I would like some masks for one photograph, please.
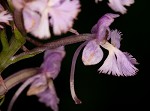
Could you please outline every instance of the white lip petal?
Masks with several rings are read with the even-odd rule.
[[[124,54],[124,53],[120,51],[120,50],[116,48],[112,45],[110,43],[107,42],[101,46],[103,47],[109,51],[109,54],[104,63],[98,70],[98,71],[110,74],[111,73],[113,74],[111,75],[126,76],[131,76],[135,75],[138,70],[128,59]]]

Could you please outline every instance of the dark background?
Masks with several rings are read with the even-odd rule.
[[[84,66],[81,60],[81,52],[78,59],[76,67],[75,78],[75,87],[77,95],[81,99],[83,103],[80,105],[76,105],[72,99],[70,94],[69,83],[69,77],[71,65],[72,58],[74,53],[76,49],[81,43],[66,46],[66,51],[67,55],[63,61],[61,71],[58,77],[54,81],[54,82],[59,99],[60,97],[59,111],[108,111],[112,110],[125,111],[135,110],[146,111],[150,111],[149,80],[149,62],[150,62],[148,57],[149,53],[149,28],[150,22],[148,17],[150,13],[148,11],[149,6],[148,0],[143,1],[141,0],[136,0],[134,4],[130,7],[127,7],[128,11],[126,15],[122,15],[118,18],[114,20],[116,21],[111,25],[111,29],[116,29],[120,30],[123,34],[121,44],[121,50],[126,51],[130,53],[137,59],[140,64],[136,66],[139,70],[136,76],[128,77],[117,77],[105,74],[100,74],[96,71],[101,65],[102,63],[92,66]],[[82,10],[79,15],[73,27],[78,30],[79,33],[89,33],[92,27],[98,20],[102,16],[106,13],[110,12],[115,13],[107,5],[107,1],[103,0],[105,1],[95,5],[94,0],[81,0],[82,7],[81,8]],[[44,106],[44,104],[38,102],[38,97],[34,96],[27,97],[26,95],[27,88],[19,97],[15,103],[12,111],[51,111],[51,109]],[[13,73],[24,68],[40,66],[42,62],[43,58],[42,59],[43,54],[39,54],[39,55],[29,59],[23,60],[9,67],[4,71],[3,75],[8,76]],[[20,84],[19,84],[8,92],[6,95],[6,99],[4,103],[1,107],[1,111],[6,111],[8,105],[15,91],[19,88]]]

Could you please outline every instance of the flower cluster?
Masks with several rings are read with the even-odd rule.
[[[29,85],[31,86],[27,92],[27,96],[36,95],[39,99],[39,101],[43,103],[54,111],[58,111],[59,97],[58,99],[57,95],[53,81],[58,75],[60,71],[62,61],[66,54],[64,46],[70,44],[78,42],[85,41],[83,44],[81,44],[75,52],[72,62],[70,78],[70,85],[71,93],[72,97],[76,104],[80,104],[81,102],[77,97],[75,93],[74,86],[74,76],[76,60],[82,48],[84,47],[82,54],[82,61],[84,65],[93,65],[98,64],[102,60],[104,56],[103,49],[107,49],[108,53],[107,57],[100,68],[98,69],[99,73],[103,73],[116,76],[132,76],[136,74],[138,70],[134,65],[138,63],[134,57],[128,52],[123,52],[120,50],[122,33],[117,30],[118,29],[112,30],[109,26],[114,22],[116,18],[121,16],[118,14],[108,13],[104,14],[92,28],[90,34],[80,35],[77,31],[72,28],[75,20],[80,10],[81,5],[79,0],[13,0],[9,1],[13,7],[11,7],[12,11],[18,11],[22,18],[19,21],[23,21],[24,28],[26,32],[31,34],[39,39],[46,39],[50,38],[52,34],[56,35],[60,35],[69,31],[77,35],[70,38],[64,38],[45,44],[40,43],[34,39],[25,36],[19,32],[19,28],[14,28],[13,37],[9,42],[5,36],[5,34],[2,35],[1,40],[2,46],[8,50],[1,50],[3,51],[0,55],[0,59],[6,56],[6,60],[2,61],[0,64],[0,74],[3,70],[5,68],[14,62],[31,57],[44,51],[44,58],[43,62],[38,70],[37,74],[31,77],[31,76],[25,81],[15,94],[11,101],[7,111],[11,111],[13,105],[15,101],[22,91]],[[128,11],[124,6],[129,6],[134,3],[134,0],[109,0],[108,6],[116,12],[124,14]],[[11,21],[13,17],[0,5],[0,23],[4,23],[9,25],[9,21]],[[28,50],[20,54],[15,55],[18,50],[22,47],[28,49],[24,46],[26,40],[32,43],[37,46],[37,47],[32,50]],[[14,17],[14,21],[12,27],[17,26],[17,19],[21,18]],[[8,56],[4,55],[11,50],[13,50]],[[95,0],[96,3],[103,0]],[[11,48],[14,44],[15,49]],[[1,24],[0,28],[4,28]],[[18,41],[18,45],[16,45]]]

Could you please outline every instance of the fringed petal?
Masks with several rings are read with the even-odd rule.
[[[65,1],[64,1],[58,5],[51,6],[50,11],[49,9],[49,14],[51,17],[50,22],[52,25],[54,34],[56,35],[60,35],[61,33],[65,33],[71,29],[73,25],[73,20],[77,18],[76,17],[77,15],[80,11],[79,7],[80,8],[79,0],[67,0]]]
[[[110,74],[118,76],[122,75],[119,69],[118,70],[118,65],[116,60],[115,53],[111,51],[109,51],[109,55],[108,56],[101,67],[98,69],[99,73],[103,73],[107,74],[111,75]]]
[[[11,14],[8,13],[8,11],[3,11],[1,12],[0,13],[0,22],[3,23],[7,23],[5,24],[9,25],[9,21],[11,21],[13,19]],[[0,25],[0,28],[2,28],[4,27]]]
[[[108,73],[108,74],[112,73],[112,75],[125,76],[130,76],[135,75],[138,70],[128,59],[124,54],[124,53],[120,51],[120,50],[116,48],[112,45],[110,43],[107,42],[101,46],[103,47],[109,51],[109,54],[104,63],[98,70],[101,72]]]
[[[135,58],[129,53],[127,52],[123,52],[124,54],[132,64],[139,64]]]

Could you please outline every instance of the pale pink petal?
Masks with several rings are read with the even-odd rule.
[[[12,16],[7,12],[9,11],[3,11],[1,12],[0,13],[0,22],[6,23],[11,20],[12,20]]]
[[[126,6],[129,6],[135,2],[134,0],[121,0],[122,4]]]
[[[12,0],[12,3],[15,8],[19,10],[20,10],[24,7],[25,3],[25,0]]]
[[[47,12],[43,12],[42,14],[39,22],[38,25],[35,30],[30,31],[32,35],[33,34],[36,38],[37,37],[40,39],[45,39],[50,38],[51,34],[50,35],[49,25],[48,16]]]
[[[109,4],[108,2],[109,7],[113,9],[114,11],[119,12],[123,14],[125,14],[127,10],[123,5],[121,1],[122,0],[109,0]]]
[[[95,40],[93,40],[89,42],[85,47],[82,54],[82,60],[85,66],[86,65],[94,65],[98,63],[102,60],[103,56],[103,52],[99,45],[97,44]]]
[[[111,75],[124,76],[131,76],[135,75],[138,70],[128,59],[124,54],[123,52],[122,52],[118,49],[109,43],[107,42],[101,46],[103,47],[109,51],[109,55],[108,56],[104,62],[104,63],[98,70],[101,72],[110,74],[111,73],[113,74]]]
[[[36,30],[37,26],[38,27],[40,20],[40,15],[39,15],[36,13],[32,11],[27,8],[26,7],[23,11],[24,25],[25,28],[27,32],[33,32],[31,31]]]
[[[9,25],[9,21],[11,21],[13,19],[11,15],[11,13],[10,15],[7,11],[4,11],[0,12],[0,21],[1,23],[5,23],[5,24]],[[1,26],[0,24],[0,28],[3,28],[2,24]]]
[[[45,39],[49,38],[51,34],[50,35],[49,27],[48,14],[47,10],[45,10],[47,4],[47,0],[35,0],[37,1],[33,1],[26,3],[26,5],[23,10],[24,25],[27,32],[31,33],[32,34],[36,37],[40,39]]]
[[[47,5],[47,0],[34,0],[36,1],[32,1],[26,4],[25,8],[29,8],[28,9],[33,11],[36,12],[41,13],[42,14]]]
[[[124,53],[119,50],[116,50],[115,52],[117,60],[119,70],[121,71],[124,76],[132,76],[136,74],[138,70],[128,59],[124,54]]]
[[[109,35],[111,39],[111,44],[115,46],[115,47],[119,49],[120,47],[121,35],[122,35],[121,32],[120,32],[117,30],[113,30],[109,33],[111,34]]]
[[[79,7],[80,9],[80,5],[78,0],[67,0],[63,2],[59,5],[53,6],[52,5],[49,11],[49,15],[51,16],[50,22],[52,25],[54,34],[56,35],[60,35],[61,33],[65,33],[71,29],[73,25],[73,21],[76,17],[80,10]]]

